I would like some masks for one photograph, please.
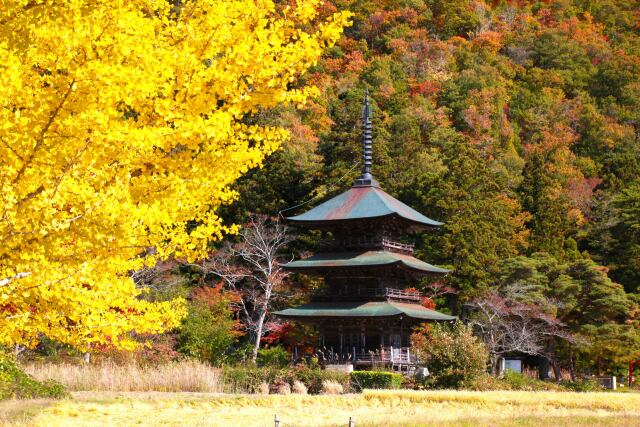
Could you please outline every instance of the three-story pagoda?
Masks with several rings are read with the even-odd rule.
[[[360,366],[379,363],[391,365],[408,366],[414,362],[408,348],[412,327],[419,323],[433,321],[452,321],[454,317],[423,307],[419,291],[411,290],[423,276],[448,274],[448,270],[427,263],[414,257],[412,245],[401,243],[401,236],[406,233],[432,229],[443,224],[423,215],[383,191],[372,175],[372,133],[371,110],[366,95],[363,110],[363,143],[364,153],[362,173],[349,190],[300,215],[287,218],[289,224],[301,227],[320,229],[330,232],[334,239],[327,249],[308,258],[287,263],[282,266],[291,272],[322,276],[325,280],[324,292],[312,296],[309,303],[274,313],[282,318],[315,325],[319,334],[318,352],[330,360],[348,360]]]

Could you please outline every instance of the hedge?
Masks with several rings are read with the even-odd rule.
[[[396,389],[401,387],[403,382],[403,376],[397,373],[380,371],[353,371],[351,374],[351,382],[352,386],[356,391],[360,391],[364,389]]]

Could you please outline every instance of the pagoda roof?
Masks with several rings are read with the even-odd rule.
[[[338,221],[347,221],[388,217],[389,216],[397,216],[416,225],[424,227],[436,227],[444,224],[431,219],[425,216],[391,196],[374,184],[366,186],[354,186],[347,191],[331,199],[300,215],[286,218],[289,223],[303,225],[312,225],[325,224]]]
[[[319,253],[305,259],[293,261],[282,265],[282,267],[292,271],[312,271],[324,269],[388,266],[394,265],[404,268],[422,273],[447,274],[450,270],[434,266],[418,259],[410,255],[386,251],[360,251],[358,252],[345,252]]]
[[[375,302],[322,302],[310,303],[276,312],[274,314],[284,318],[295,318],[299,319],[325,317],[332,317],[336,318],[343,317],[394,317],[403,315],[412,318],[422,320],[432,320],[449,321],[457,319],[457,317],[444,314],[434,310],[428,309],[418,304],[384,301],[377,301]]]

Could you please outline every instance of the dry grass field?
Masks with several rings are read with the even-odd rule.
[[[154,391],[171,392],[224,392],[220,376],[220,370],[198,361],[186,360],[179,362],[147,366],[132,363],[121,365],[110,363],[95,364],[89,365],[64,363],[60,364],[46,363],[27,364],[23,366],[26,372],[41,381],[52,379],[61,382],[68,391],[109,391],[142,392]]]
[[[299,426],[345,426],[351,416],[357,426],[528,426],[534,427],[569,426],[640,426],[640,393],[511,392],[429,391],[425,392],[368,390],[361,394],[334,396],[271,395],[267,396],[245,395],[226,395],[206,393],[157,393],[78,392],[72,399],[57,402],[27,401],[0,402],[0,421],[5,425],[56,426],[126,426],[130,425],[163,426],[272,426],[275,413],[281,421],[280,427]]]

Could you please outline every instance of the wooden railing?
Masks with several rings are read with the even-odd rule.
[[[417,363],[417,359],[411,352],[409,347],[398,348],[386,347],[379,350],[359,353],[354,351],[354,355],[353,360],[355,363],[368,364],[413,364]]]
[[[409,290],[394,288],[377,288],[355,287],[347,292],[339,294],[335,294],[323,292],[323,291],[313,294],[313,298],[316,300],[322,300],[326,298],[333,299],[345,297],[385,298],[416,301],[420,301],[421,295],[419,291],[415,290]]]
[[[392,288],[375,289],[380,292],[375,295],[380,296],[392,298],[407,299],[418,301],[420,300],[421,296],[420,292],[416,290],[411,290]]]
[[[403,252],[407,253],[412,254],[414,249],[414,245],[412,244],[407,244],[387,239],[388,238],[383,238],[382,241],[382,246],[385,248],[394,249],[400,251],[398,252]]]
[[[331,247],[338,249],[388,249],[392,251],[404,253],[408,254],[412,254],[414,249],[414,245],[400,242],[392,240],[386,237],[378,236],[350,236],[337,239],[338,240],[324,242],[324,246]]]

